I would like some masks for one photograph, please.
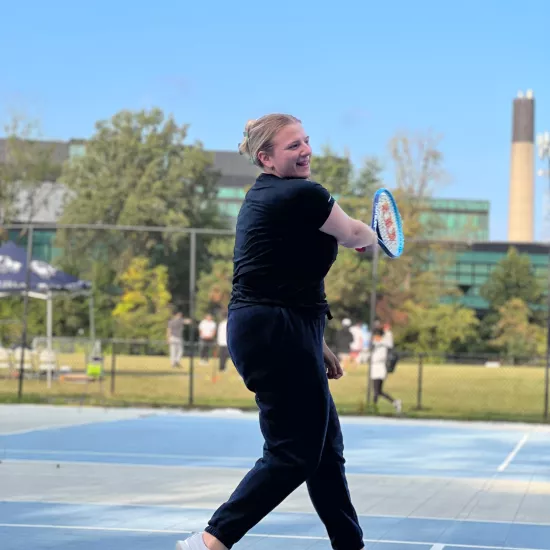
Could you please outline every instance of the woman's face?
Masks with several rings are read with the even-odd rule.
[[[258,159],[261,161],[267,172],[282,178],[300,178],[304,179],[310,177],[310,159],[312,150],[309,144],[309,138],[306,134],[301,124],[295,123],[283,127],[276,135],[273,141],[271,152],[267,153],[262,151],[258,152]]]

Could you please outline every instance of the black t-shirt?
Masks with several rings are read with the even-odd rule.
[[[249,304],[271,304],[301,309],[323,314],[328,311],[324,285],[324,278],[338,255],[338,244],[335,238],[318,230],[328,218],[334,204],[334,199],[326,189],[319,184],[309,180],[284,178],[266,174],[261,174],[246,195],[237,219],[234,259],[233,288],[229,309]]]

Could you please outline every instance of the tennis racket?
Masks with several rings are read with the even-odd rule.
[[[404,247],[404,235],[401,216],[393,196],[388,189],[382,188],[377,190],[374,196],[371,226],[376,233],[378,238],[378,244],[389,258],[397,258],[403,253]],[[361,252],[366,251],[366,247],[355,249]]]

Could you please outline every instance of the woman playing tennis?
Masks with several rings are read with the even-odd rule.
[[[271,114],[247,123],[239,150],[263,170],[246,196],[237,219],[232,294],[229,306],[227,332],[228,351],[247,388],[254,393],[259,410],[260,427],[265,440],[263,455],[209,521],[204,533],[198,533],[177,544],[177,550],[228,550],[305,481],[314,506],[328,533],[334,550],[360,550],[364,547],[363,535],[350,495],[344,468],[343,441],[338,415],[329,388],[328,379],[339,379],[343,372],[338,360],[324,341],[326,317],[330,315],[324,289],[324,279],[337,256],[339,245],[352,249],[375,245],[378,238],[370,226],[346,215],[324,186],[309,180],[311,149],[308,138],[299,120],[289,115]]]

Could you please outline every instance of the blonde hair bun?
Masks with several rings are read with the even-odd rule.
[[[249,139],[249,134],[255,122],[254,118],[247,121],[243,134],[243,140],[239,143],[238,150],[241,155],[246,155],[250,156]]]
[[[262,163],[258,160],[258,154],[261,150],[267,153],[272,150],[274,137],[286,125],[302,122],[292,115],[280,114],[269,114],[257,119],[251,119],[247,121],[243,134],[243,139],[238,147],[239,153],[248,156],[253,164],[262,167]]]

